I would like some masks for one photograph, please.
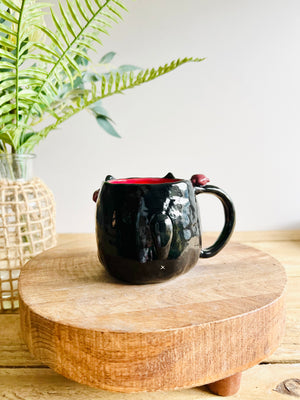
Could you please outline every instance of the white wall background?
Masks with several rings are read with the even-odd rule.
[[[236,230],[300,229],[299,145],[300,99],[300,0],[140,0],[126,3],[130,12],[124,18],[124,22],[114,27],[110,37],[104,38],[104,48],[100,49],[98,59],[108,51],[115,50],[118,55],[115,59],[117,64],[131,63],[145,67],[157,66],[178,57],[191,56],[208,57],[205,62],[183,66],[174,72],[144,86],[105,100],[104,104],[115,121],[122,139],[113,138],[101,130],[89,113],[84,112],[64,123],[58,131],[52,133],[37,148],[36,172],[53,190],[57,204],[57,232],[94,232],[95,205],[90,198],[108,173],[116,177],[139,176],[163,176],[170,170],[176,177],[189,178],[195,173],[203,173],[210,177],[212,183],[225,189],[233,198],[237,212]],[[200,201],[204,230],[218,230],[222,224],[223,218],[220,204],[211,196],[202,197]]]

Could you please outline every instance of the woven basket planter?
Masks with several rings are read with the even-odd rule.
[[[55,201],[52,193],[46,185],[38,178],[34,178],[24,182],[5,180],[0,180],[0,312],[11,311],[19,308],[18,295],[18,280],[21,268],[29,259],[47,249],[51,248],[56,244],[55,221]]]

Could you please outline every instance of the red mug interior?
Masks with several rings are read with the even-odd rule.
[[[113,184],[154,184],[171,183],[178,182],[182,180],[182,179],[162,178],[128,178],[126,179],[113,179],[108,181],[108,183]]]

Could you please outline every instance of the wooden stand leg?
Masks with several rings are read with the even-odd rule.
[[[214,382],[208,385],[209,388],[212,393],[222,396],[229,396],[233,395],[239,391],[242,373],[241,372],[233,375],[224,379]]]

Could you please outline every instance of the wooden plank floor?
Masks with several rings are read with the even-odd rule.
[[[286,334],[282,343],[275,353],[259,365],[243,373],[241,388],[238,394],[231,397],[233,399],[254,400],[277,400],[300,397],[300,244],[300,231],[276,231],[274,232],[247,232],[235,233],[233,239],[252,246],[270,254],[279,260],[286,269],[288,277],[287,310],[287,321]],[[83,399],[128,400],[184,400],[211,399],[216,396],[209,393],[206,387],[197,388],[168,392],[129,394],[112,393],[87,387],[71,381],[53,372],[31,356],[21,338],[18,313],[12,314],[0,314],[0,400],[61,400],[66,399],[79,400]],[[60,243],[78,238],[78,235],[71,234],[59,235]],[[207,234],[204,243],[209,244],[213,240],[214,234]],[[287,381],[277,391],[275,390],[283,381]]]

